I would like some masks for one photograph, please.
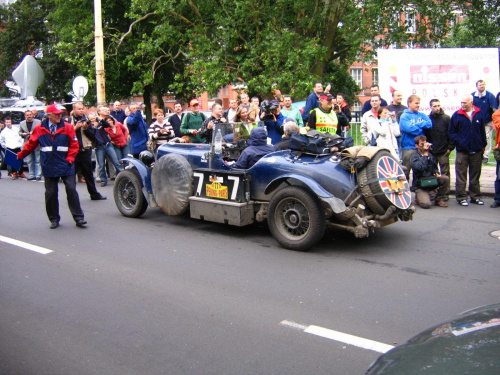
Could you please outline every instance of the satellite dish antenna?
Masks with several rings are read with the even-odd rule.
[[[33,100],[37,90],[43,81],[44,77],[43,71],[38,63],[34,57],[30,55],[26,55],[21,62],[17,68],[12,71],[12,76],[16,83],[20,86],[21,90],[21,94],[20,98],[25,99],[29,98]]]
[[[77,76],[73,81],[73,92],[76,99],[76,101],[80,101],[84,98],[88,91],[88,82],[86,78],[82,76]]]

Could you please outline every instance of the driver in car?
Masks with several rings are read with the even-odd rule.
[[[263,127],[257,127],[252,129],[250,136],[247,142],[248,147],[244,149],[239,158],[237,162],[232,165],[231,168],[246,169],[250,168],[261,158],[265,155],[269,153],[274,152],[274,147],[267,144],[267,130]]]

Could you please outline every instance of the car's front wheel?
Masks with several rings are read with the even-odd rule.
[[[134,169],[126,169],[117,175],[114,185],[114,197],[115,203],[119,211],[126,217],[139,217],[144,214],[148,206],[147,201],[142,192],[142,182],[138,172]]]
[[[271,198],[269,206],[268,223],[271,232],[274,237],[282,247],[293,250],[305,251],[320,241],[324,234],[326,227],[326,220],[318,198],[302,187],[295,186],[291,186],[280,190]]]

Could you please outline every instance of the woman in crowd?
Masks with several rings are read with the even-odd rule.
[[[380,107],[378,111],[379,121],[378,119],[377,123],[371,130],[376,139],[377,147],[385,148],[389,150],[394,158],[399,161],[400,161],[397,142],[396,137],[400,135],[400,129],[399,125],[396,120],[396,115],[391,116],[390,110],[386,107]]]
[[[150,141],[153,141],[155,144],[155,149],[161,145],[167,143],[171,139],[175,138],[175,134],[172,126],[165,119],[164,111],[160,109],[156,109],[154,113],[156,120],[149,126],[148,130]]]
[[[126,157],[129,153],[129,149],[127,141],[128,135],[128,129],[122,124],[116,122],[112,116],[108,116],[106,119],[107,123],[111,126],[105,129],[109,136],[117,157],[119,161],[120,160]]]

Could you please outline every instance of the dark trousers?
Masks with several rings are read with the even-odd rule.
[[[419,189],[415,190],[416,198],[422,208],[430,208],[433,202],[438,202],[443,200],[439,198],[444,196],[443,192],[446,188],[447,185],[449,191],[449,177],[442,175],[438,177],[438,188],[433,190]]]
[[[447,176],[448,180],[446,184],[443,189],[439,189],[438,196],[436,197],[436,201],[448,201],[449,197],[450,185],[450,171],[449,154],[444,153],[442,154],[433,154],[438,162],[440,170],[440,174],[443,176]]]
[[[87,188],[91,198],[98,198],[102,195],[96,190],[95,181],[93,176],[92,163],[91,159],[92,149],[86,149],[88,150],[81,151],[76,155],[75,160],[75,166],[76,170],[80,170],[85,180]]]
[[[65,186],[69,209],[75,221],[80,219],[84,219],[84,214],[81,208],[78,194],[76,188],[76,177],[74,173],[73,175],[57,177],[44,177],[45,187],[45,198],[46,210],[48,217],[51,222],[55,221],[60,222],[58,195],[58,182],[60,178]]]
[[[466,183],[467,185],[467,173],[468,171],[469,183],[469,194],[471,199],[477,199],[481,198],[480,187],[480,179],[482,163],[482,152],[477,152],[473,154],[462,152],[456,152],[456,162],[455,166],[456,172],[456,197],[459,201],[467,198]]]

